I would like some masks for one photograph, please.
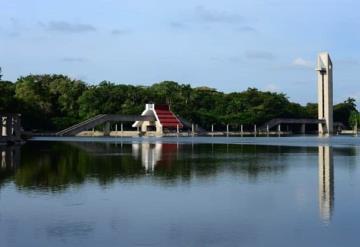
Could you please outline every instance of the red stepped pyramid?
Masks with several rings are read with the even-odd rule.
[[[163,128],[177,128],[178,125],[180,127],[178,128],[183,128],[183,125],[175,115],[174,113],[170,111],[170,109],[168,105],[155,105],[155,111],[158,118]]]

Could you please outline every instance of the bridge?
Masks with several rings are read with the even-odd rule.
[[[276,118],[267,122],[258,129],[261,131],[266,131],[272,129],[273,127],[280,126],[283,124],[299,124],[303,125],[310,124],[317,124],[322,123],[320,124],[325,124],[325,120],[317,119],[303,119],[285,118]]]
[[[99,125],[104,124],[105,124],[105,130],[108,130],[103,132],[108,132],[110,128],[110,122],[124,122],[147,121],[156,121],[155,117],[151,116],[145,116],[125,115],[105,114],[101,114],[96,116],[79,123],[69,127],[56,133],[57,136],[73,136],[79,134],[80,132],[88,130],[94,128]]]
[[[296,124],[301,125],[301,130],[304,134],[305,132],[305,126],[308,125],[316,125],[320,124],[324,125],[326,123],[325,119],[308,119],[300,118],[302,119],[286,118],[276,118],[269,121],[262,125],[259,129],[259,131],[268,131],[273,128],[277,126],[279,131],[281,130],[281,125],[285,125]],[[334,122],[334,127],[344,129],[345,127],[343,123],[338,122]]]

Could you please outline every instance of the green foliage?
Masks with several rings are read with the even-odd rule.
[[[350,114],[348,121],[350,126],[353,128],[356,126],[359,126],[360,124],[360,114],[356,111],[352,111]]]
[[[8,81],[0,81],[0,112],[8,112],[13,113],[11,112],[16,112],[17,108],[17,102],[15,98],[15,85],[12,83]]]
[[[23,124],[25,129],[37,129],[43,131],[52,131],[65,128],[75,123],[99,114],[117,114],[136,115],[142,113],[145,103],[168,104],[175,113],[182,118],[208,129],[214,124],[216,128],[222,128],[227,124],[235,126],[242,124],[246,125],[261,124],[274,118],[317,118],[317,104],[308,104],[304,106],[289,101],[285,94],[270,92],[262,92],[255,88],[249,88],[242,92],[224,93],[212,88],[204,87],[193,88],[187,84],[182,84],[172,81],[165,81],[148,87],[120,84],[104,81],[98,84],[86,84],[81,81],[75,80],[63,75],[31,75],[17,79],[15,83],[0,81],[0,112],[20,112],[23,117]],[[334,107],[334,120],[348,125],[351,112],[356,111],[355,100],[350,98]]]
[[[334,121],[337,122],[341,122],[347,126],[351,126],[350,122],[349,121],[350,117],[353,112],[357,112],[356,107],[355,99],[351,98],[349,98],[342,103],[341,103],[334,106]]]

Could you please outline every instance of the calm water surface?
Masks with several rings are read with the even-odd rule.
[[[360,223],[360,146],[357,138],[345,137],[322,140],[302,138],[286,138],[250,139],[246,145],[241,138],[219,139],[215,138],[159,139],[126,139],[110,143],[108,139],[97,142],[92,139],[44,139],[28,142],[20,147],[0,148],[0,247],[23,246],[358,246]]]

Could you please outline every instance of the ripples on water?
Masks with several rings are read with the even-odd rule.
[[[351,245],[355,243],[360,224],[356,220],[360,215],[358,208],[360,185],[358,166],[359,158],[358,139],[349,137],[331,138],[301,137],[294,138],[145,138],[93,139],[89,138],[53,139],[31,141],[20,147],[0,147],[1,156],[0,179],[0,246],[132,246],[136,245],[157,246],[318,246],[344,246],[343,238]]]

